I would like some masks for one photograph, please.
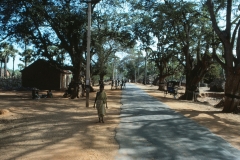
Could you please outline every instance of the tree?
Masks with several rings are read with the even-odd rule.
[[[134,45],[134,41],[129,32],[126,28],[122,28],[126,25],[127,17],[125,13],[117,13],[115,9],[112,8],[111,15],[103,13],[100,14],[99,11],[95,11],[95,16],[98,16],[95,21],[96,21],[92,27],[94,31],[92,35],[92,46],[94,49],[94,54],[92,59],[94,72],[94,75],[98,74],[101,81],[104,77],[106,75],[108,70],[106,69],[110,66],[109,61],[110,61],[115,57],[114,55],[116,52],[125,51]],[[115,18],[118,17],[123,17],[119,19]],[[111,23],[108,22],[110,21]]]
[[[207,12],[201,12],[200,9],[203,8],[196,3],[188,2],[167,1],[163,2],[149,0],[147,1],[135,1],[132,3],[136,12],[141,14],[147,12],[143,17],[142,23],[139,19],[136,22],[141,22],[134,31],[144,45],[150,48],[153,43],[153,35],[157,41],[157,49],[152,49],[151,56],[151,60],[154,61],[159,71],[159,81],[163,82],[165,78],[176,74],[180,72],[184,75],[186,75],[186,90],[184,96],[180,97],[183,99],[192,100],[193,93],[211,65],[210,49],[211,39],[211,26],[206,17],[208,17]]]
[[[24,65],[20,63],[19,65],[18,63],[18,67],[21,71],[22,70],[24,69]]]
[[[13,58],[13,66],[12,77],[16,76],[15,75],[15,68],[14,67],[15,63],[15,59],[16,55],[12,55],[11,57]]]
[[[4,0],[0,2],[2,9],[0,13],[3,26],[1,29],[1,33],[5,33],[4,36],[11,38],[12,36],[12,40],[16,39],[23,43],[26,41],[26,36],[28,42],[31,43],[38,57],[43,57],[47,59],[51,63],[58,65],[62,64],[54,58],[57,56],[52,57],[50,46],[55,46],[59,48],[64,49],[70,58],[72,64],[63,66],[62,68],[71,70],[73,73],[73,78],[75,82],[79,82],[80,78],[80,73],[83,68],[85,61],[86,46],[87,34],[87,6],[88,6],[86,2],[71,0],[52,0],[46,1],[42,0],[22,1]],[[96,5],[100,0],[96,0],[91,2],[93,11]]]
[[[73,78],[76,83],[80,81],[80,74],[86,70],[87,30],[87,9],[88,5],[85,1],[67,0],[51,0],[45,1],[41,0],[23,1],[4,0],[0,2],[3,7],[0,13],[3,24],[1,31],[5,36],[19,41],[23,43],[27,40],[32,46],[38,58],[43,57],[53,64],[60,66],[64,69],[71,70],[73,74]],[[115,34],[116,29],[120,29],[117,32],[126,37],[125,39],[118,38],[118,42],[122,41],[132,36],[127,31],[127,29],[119,28],[117,23],[111,22],[103,18],[109,18],[106,16],[102,16],[104,11],[114,11],[113,6],[119,6],[120,3],[113,0],[95,0],[91,1],[92,15],[92,26],[93,30],[97,29],[101,25],[98,25],[98,20],[102,24],[102,20],[107,23],[107,27],[104,29],[111,30],[115,26],[113,33]],[[63,66],[58,56],[59,52],[53,53],[52,47],[56,47],[64,51],[66,55],[70,60],[71,63]],[[91,46],[91,57],[96,53],[97,49],[95,45],[94,39],[92,39]],[[96,7],[100,2],[107,5],[109,8]],[[93,12],[98,10],[99,16]],[[13,18],[17,16],[17,20]]]
[[[137,81],[143,80],[145,65],[144,67],[145,58],[142,54],[141,51],[138,51],[137,47],[133,48],[128,51],[126,56],[121,60],[119,65],[118,66],[119,72],[120,72],[124,73],[124,77],[128,77],[126,78],[130,79],[135,82],[135,81],[139,82]]]
[[[175,36],[173,36],[173,28],[169,22],[169,17],[165,14],[169,12],[166,9],[166,4],[154,1],[137,1],[137,3],[132,3],[135,13],[138,18],[134,18],[136,22],[135,23],[135,28],[134,33],[138,38],[138,40],[142,43],[141,45],[142,49],[148,51],[148,61],[153,62],[158,70],[159,84],[159,89],[162,90],[164,89],[164,86],[162,85],[167,77],[172,76],[178,72],[182,68],[176,60],[176,56],[174,55],[179,53],[175,46],[174,42]],[[156,43],[156,47],[152,46]]]
[[[11,57],[15,56],[15,54],[17,51],[14,47],[13,45],[9,45],[8,43],[4,42],[0,44],[1,52],[0,50],[0,55],[2,58],[3,61],[4,59],[4,77],[7,77],[7,64],[9,60],[9,56],[13,56]]]
[[[21,53],[18,54],[23,57],[18,60],[22,61],[24,64],[24,68],[26,68],[29,64],[30,63],[34,61],[33,55],[34,57],[34,51],[31,49],[27,49],[25,50]]]
[[[209,36],[209,31],[210,25],[206,19],[207,16],[205,12],[199,13],[199,7],[196,3],[188,2],[177,2],[173,3],[168,1],[166,4],[165,2],[166,8],[172,8],[168,10],[172,12],[165,12],[169,18],[169,22],[174,30],[175,44],[175,48],[180,51],[180,54],[175,54],[175,55],[184,68],[184,73],[186,76],[186,89],[184,95],[179,98],[181,99],[192,100],[193,96],[193,92],[197,89],[199,83],[207,72],[211,64],[210,47],[209,43],[211,42],[211,38]],[[201,19],[201,22],[198,20]]]
[[[226,113],[234,112],[237,106],[240,102],[240,87],[239,83],[240,79],[240,24],[239,14],[237,15],[238,12],[233,12],[238,10],[237,5],[233,5],[233,0],[223,0],[218,2],[210,0],[206,0],[206,5],[210,14],[211,18],[212,26],[216,34],[219,38],[223,47],[223,60],[216,55],[218,54],[214,54],[214,57],[226,72],[225,94],[225,98],[223,112],[228,112]],[[219,21],[219,17],[217,17],[220,13],[222,18],[224,17],[225,28],[221,29]],[[234,55],[234,49],[236,43],[236,55]],[[224,12],[225,16],[222,16]]]

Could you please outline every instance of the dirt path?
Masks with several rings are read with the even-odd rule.
[[[90,107],[86,108],[85,98],[73,99],[62,98],[63,92],[53,92],[54,98],[35,100],[31,100],[31,91],[25,92],[0,92],[0,150],[1,160],[8,160],[12,159],[19,160],[33,160],[37,159],[42,160],[73,160],[77,159],[86,160],[94,160],[98,159],[105,160],[113,160],[118,151],[119,146],[115,139],[115,130],[119,123],[119,116],[121,104],[120,102],[121,94],[121,90],[111,90],[109,84],[105,87],[108,97],[108,105],[107,116],[104,124],[100,123],[95,123],[98,121],[96,111],[92,107],[96,92],[90,93]],[[162,92],[158,91],[156,86],[146,86],[139,84],[137,85],[156,98],[157,98],[178,112],[206,127],[214,133],[222,137],[229,142],[235,147],[240,149],[240,115],[221,113],[221,109],[217,109],[207,103],[196,103],[184,101],[174,100],[172,96],[168,95],[165,99]]]
[[[92,108],[96,92],[90,93],[90,107],[86,109],[86,103],[85,98],[73,99],[62,98],[63,92],[53,92],[55,98],[49,98],[37,100],[30,99],[31,93],[29,92],[0,92],[0,108],[1,112],[0,117],[0,150],[1,160],[19,159],[28,160],[50,160],[64,160],[68,159],[70,160],[79,159],[83,160],[92,159],[114,159],[119,147],[115,139],[115,129],[119,123],[120,100],[121,94],[121,90],[110,90],[110,86],[106,86],[106,91],[108,95],[108,105],[107,116],[104,123],[95,123],[98,121],[96,109]]]

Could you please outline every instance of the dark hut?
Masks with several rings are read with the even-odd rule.
[[[51,65],[50,63],[45,60],[41,59],[39,59],[21,71],[22,75],[22,86],[24,87],[28,87],[33,88],[33,87],[37,88],[41,90],[59,90],[66,89],[71,80],[70,78],[71,72],[69,71],[60,69],[55,66]]]

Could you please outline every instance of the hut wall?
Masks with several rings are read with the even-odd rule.
[[[60,81],[59,74],[60,76],[60,71],[53,67],[49,65],[40,65],[40,66],[36,64],[36,65],[29,66],[29,67],[22,71],[22,86],[25,87],[31,87],[31,88],[35,87],[42,90],[46,90],[50,89],[53,90],[59,90],[60,88]]]

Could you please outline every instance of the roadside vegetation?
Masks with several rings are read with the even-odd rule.
[[[240,33],[239,28],[240,24],[239,13],[240,4],[238,1],[226,0],[217,1],[211,0],[192,1],[184,0],[180,1],[170,0],[159,1],[153,0],[92,0],[91,5],[91,22],[90,73],[93,81],[125,78],[133,82],[154,83],[159,85],[159,90],[163,90],[163,83],[170,80],[185,81],[186,88],[185,93],[179,98],[185,100],[192,100],[194,92],[199,85],[205,83],[209,84],[217,78],[221,78],[224,83],[223,87],[225,94],[223,106],[223,112],[231,113],[235,111],[240,101],[240,66]],[[87,68],[87,49],[88,1],[66,0],[33,0],[29,1],[1,0],[0,5],[0,17],[1,21],[0,38],[0,62],[4,72],[3,77],[14,77],[20,73],[13,68],[8,74],[7,64],[11,56],[14,64],[16,55],[21,55],[19,69],[23,69],[38,59],[45,59],[50,63],[66,70],[72,70],[74,82],[79,82],[85,75]]]

